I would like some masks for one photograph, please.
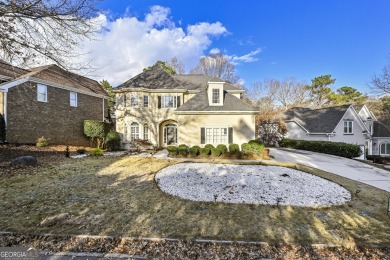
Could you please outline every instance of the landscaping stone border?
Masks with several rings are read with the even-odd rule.
[[[19,246],[28,246],[40,249],[40,255],[44,257],[56,256],[85,257],[89,259],[112,258],[143,259],[208,259],[212,258],[225,259],[298,259],[329,258],[386,259],[390,259],[390,245],[384,246],[373,246],[357,245],[349,247],[345,247],[338,245],[317,244],[307,245],[279,244],[271,244],[263,242],[213,240],[202,239],[182,240],[184,239],[162,238],[120,237],[108,236],[70,235],[40,234],[22,234],[10,232],[0,232],[0,246],[6,247]]]

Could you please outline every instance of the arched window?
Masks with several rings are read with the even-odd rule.
[[[380,147],[380,155],[390,155],[390,143],[382,143]]]
[[[139,124],[135,122],[133,122],[132,124],[131,122],[130,129],[130,135],[131,141],[133,141],[137,139],[139,139]]]
[[[149,140],[149,128],[147,124],[144,124],[143,131],[143,136],[144,138],[142,139],[146,140]]]

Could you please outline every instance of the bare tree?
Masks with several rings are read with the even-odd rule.
[[[264,114],[265,113],[267,114],[277,109],[276,106],[276,100],[277,92],[279,87],[279,83],[277,80],[271,79],[266,79],[262,82],[256,82],[252,84],[252,88],[249,92],[249,96],[252,100],[254,104],[256,104],[259,108],[260,113]]]
[[[71,61],[81,54],[76,51],[78,45],[84,40],[92,38],[98,27],[94,23],[97,13],[95,7],[97,0],[4,0],[0,2],[0,54],[3,59],[16,65],[25,66],[43,61],[48,61],[56,63],[64,68],[71,69],[75,69],[76,65]]]
[[[169,66],[175,70],[176,74],[182,75],[185,74],[185,67],[183,63],[179,60],[178,59],[177,57],[174,57],[164,63]]]
[[[390,94],[390,64],[384,67],[381,74],[374,74],[371,79],[371,86],[374,91],[380,94]]]
[[[285,80],[281,81],[277,84],[279,87],[276,92],[276,99],[281,105],[283,110],[287,110],[293,107],[299,107],[308,104],[309,92],[306,85],[303,83],[297,82],[295,78],[292,77]]]
[[[203,74],[222,79],[227,81],[231,83],[240,85],[240,78],[237,73],[234,65],[227,56],[221,53],[217,53],[215,54],[210,54],[206,57],[202,57],[196,67],[191,70],[189,74]]]

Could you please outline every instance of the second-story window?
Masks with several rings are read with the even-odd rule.
[[[139,106],[138,101],[138,95],[136,94],[131,94],[130,99],[130,107],[137,107]]]
[[[144,95],[143,98],[143,107],[149,107],[149,96],[148,95]]]
[[[344,121],[344,134],[353,134],[353,121]]]
[[[77,93],[75,92],[70,92],[70,106],[75,107],[77,107]]]
[[[161,105],[162,108],[176,108],[177,106],[177,96],[162,96]]]
[[[37,85],[37,101],[43,102],[47,102],[47,86],[45,85]]]
[[[212,89],[212,102],[213,104],[217,104],[220,103],[220,90],[218,89]]]

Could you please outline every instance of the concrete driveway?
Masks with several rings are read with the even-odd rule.
[[[270,148],[270,155],[273,156],[275,161],[286,162],[291,162],[303,164],[341,176],[367,184],[386,191],[390,192],[390,171],[388,171],[381,169],[353,160],[335,156],[300,150],[281,148]]]

